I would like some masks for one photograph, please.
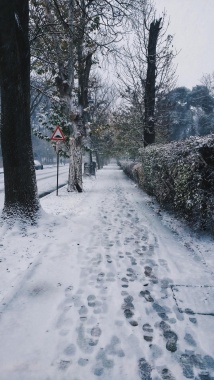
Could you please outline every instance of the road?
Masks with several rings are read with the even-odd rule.
[[[0,347],[0,364],[1,380],[93,380],[97,379],[108,380],[214,380],[214,347],[213,342],[214,320],[214,281],[212,269],[207,263],[206,252],[201,254],[184,245],[181,237],[166,227],[149,203],[151,199],[128,179],[116,165],[110,165],[99,171],[90,191],[80,194],[61,192],[60,197],[53,197],[54,207],[60,206],[62,214],[67,209],[66,218],[60,216],[48,220],[47,213],[51,214],[50,203],[52,195],[41,199],[42,206],[46,214],[47,224],[43,221],[42,228],[20,235],[14,231],[4,230],[2,234],[2,268],[1,283],[6,291],[0,307],[0,334],[2,343]],[[78,207],[70,208],[70,198],[78,201]]]
[[[54,166],[50,168],[46,167],[45,166],[43,170],[36,170],[36,174],[38,191],[40,197],[44,194],[55,190],[56,188],[56,183],[57,179],[56,174],[57,169],[56,166]],[[68,173],[69,169],[68,165],[63,166],[65,165],[59,167],[59,186],[65,185],[67,183],[68,179]]]
[[[36,170],[36,174],[38,191],[40,197],[43,195],[55,190],[56,188],[56,166],[44,166],[44,170]],[[61,186],[66,184],[68,179],[68,165],[63,165],[59,167],[59,186]],[[4,197],[3,196],[4,190],[4,179],[3,172],[1,172],[0,175],[0,198]]]

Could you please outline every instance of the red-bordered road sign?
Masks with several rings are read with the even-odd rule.
[[[64,141],[65,139],[65,137],[60,127],[58,126],[57,126],[51,138],[51,140],[58,141]]]

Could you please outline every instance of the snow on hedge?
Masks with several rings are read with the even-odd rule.
[[[214,233],[214,134],[203,137],[192,137],[187,140],[175,142],[165,145],[152,145],[143,150],[142,155],[142,164],[128,163],[122,163],[122,167],[126,173],[133,179],[149,194],[155,196],[159,203],[163,206],[173,209],[190,222],[197,228],[208,230]]]

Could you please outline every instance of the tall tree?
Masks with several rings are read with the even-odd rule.
[[[118,96],[115,86],[103,81],[101,77],[96,73],[95,73],[93,78],[91,78],[90,89],[90,103],[89,107],[90,125],[90,135],[91,147],[96,157],[98,169],[102,168],[103,164],[103,160],[107,157],[111,147],[112,137],[112,117],[114,109],[115,104]]]
[[[28,219],[34,221],[38,215],[39,207],[33,158],[31,137],[30,118],[30,54],[28,33],[29,17],[29,7],[28,0],[0,0],[0,75],[1,97],[1,136],[5,186],[5,200],[3,212],[4,218],[19,218]]]
[[[70,126],[70,158],[69,181],[68,190],[82,190],[82,175],[81,171],[82,167],[81,154],[82,148],[90,132],[88,126],[89,117],[88,112],[88,100],[89,82],[92,66],[98,62],[96,55],[98,51],[102,53],[110,53],[114,48],[116,43],[120,38],[122,29],[121,27],[124,22],[131,14],[134,8],[145,2],[142,0],[124,0],[122,1],[114,0],[110,2],[107,0],[70,0],[66,1],[56,0],[51,1],[47,0],[31,0],[31,11],[34,21],[32,37],[33,47],[33,55],[37,57],[37,64],[40,60],[40,69],[55,72],[55,83],[60,101],[63,103],[65,116]],[[44,41],[46,47],[44,50]],[[42,53],[45,49],[45,55]]]
[[[145,85],[145,90],[144,103],[145,107],[144,120],[144,147],[155,142],[155,122],[154,118],[155,112],[156,87],[156,84],[157,48],[158,37],[161,29],[161,17],[159,20],[155,20],[150,24],[149,33],[148,47],[147,58],[147,71]]]
[[[143,147],[154,142],[163,142],[167,134],[168,126],[163,126],[162,120],[166,121],[167,110],[162,101],[168,92],[174,87],[175,81],[175,68],[173,65],[173,60],[175,53],[172,45],[173,37],[167,33],[168,24],[166,18],[166,14],[163,13],[162,18],[156,19],[156,12],[152,3],[149,0],[136,15],[133,25],[133,37],[124,44],[123,54],[120,63],[118,75],[119,83],[119,90],[123,100],[121,111],[118,116],[122,115],[124,108],[126,123],[122,122],[126,127],[127,132],[131,135],[128,131],[128,124],[133,132],[133,140],[129,139],[131,151],[133,152],[136,136]],[[135,147],[139,148],[139,142]],[[130,117],[130,123],[127,122]]]

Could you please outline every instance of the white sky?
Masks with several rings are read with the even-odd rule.
[[[176,59],[178,79],[177,86],[184,86],[191,88],[197,84],[200,84],[200,80],[203,74],[214,72],[214,0],[155,0],[156,4],[156,9],[161,13],[164,8],[165,8],[170,19],[169,33],[174,35],[174,46],[180,53]]]

